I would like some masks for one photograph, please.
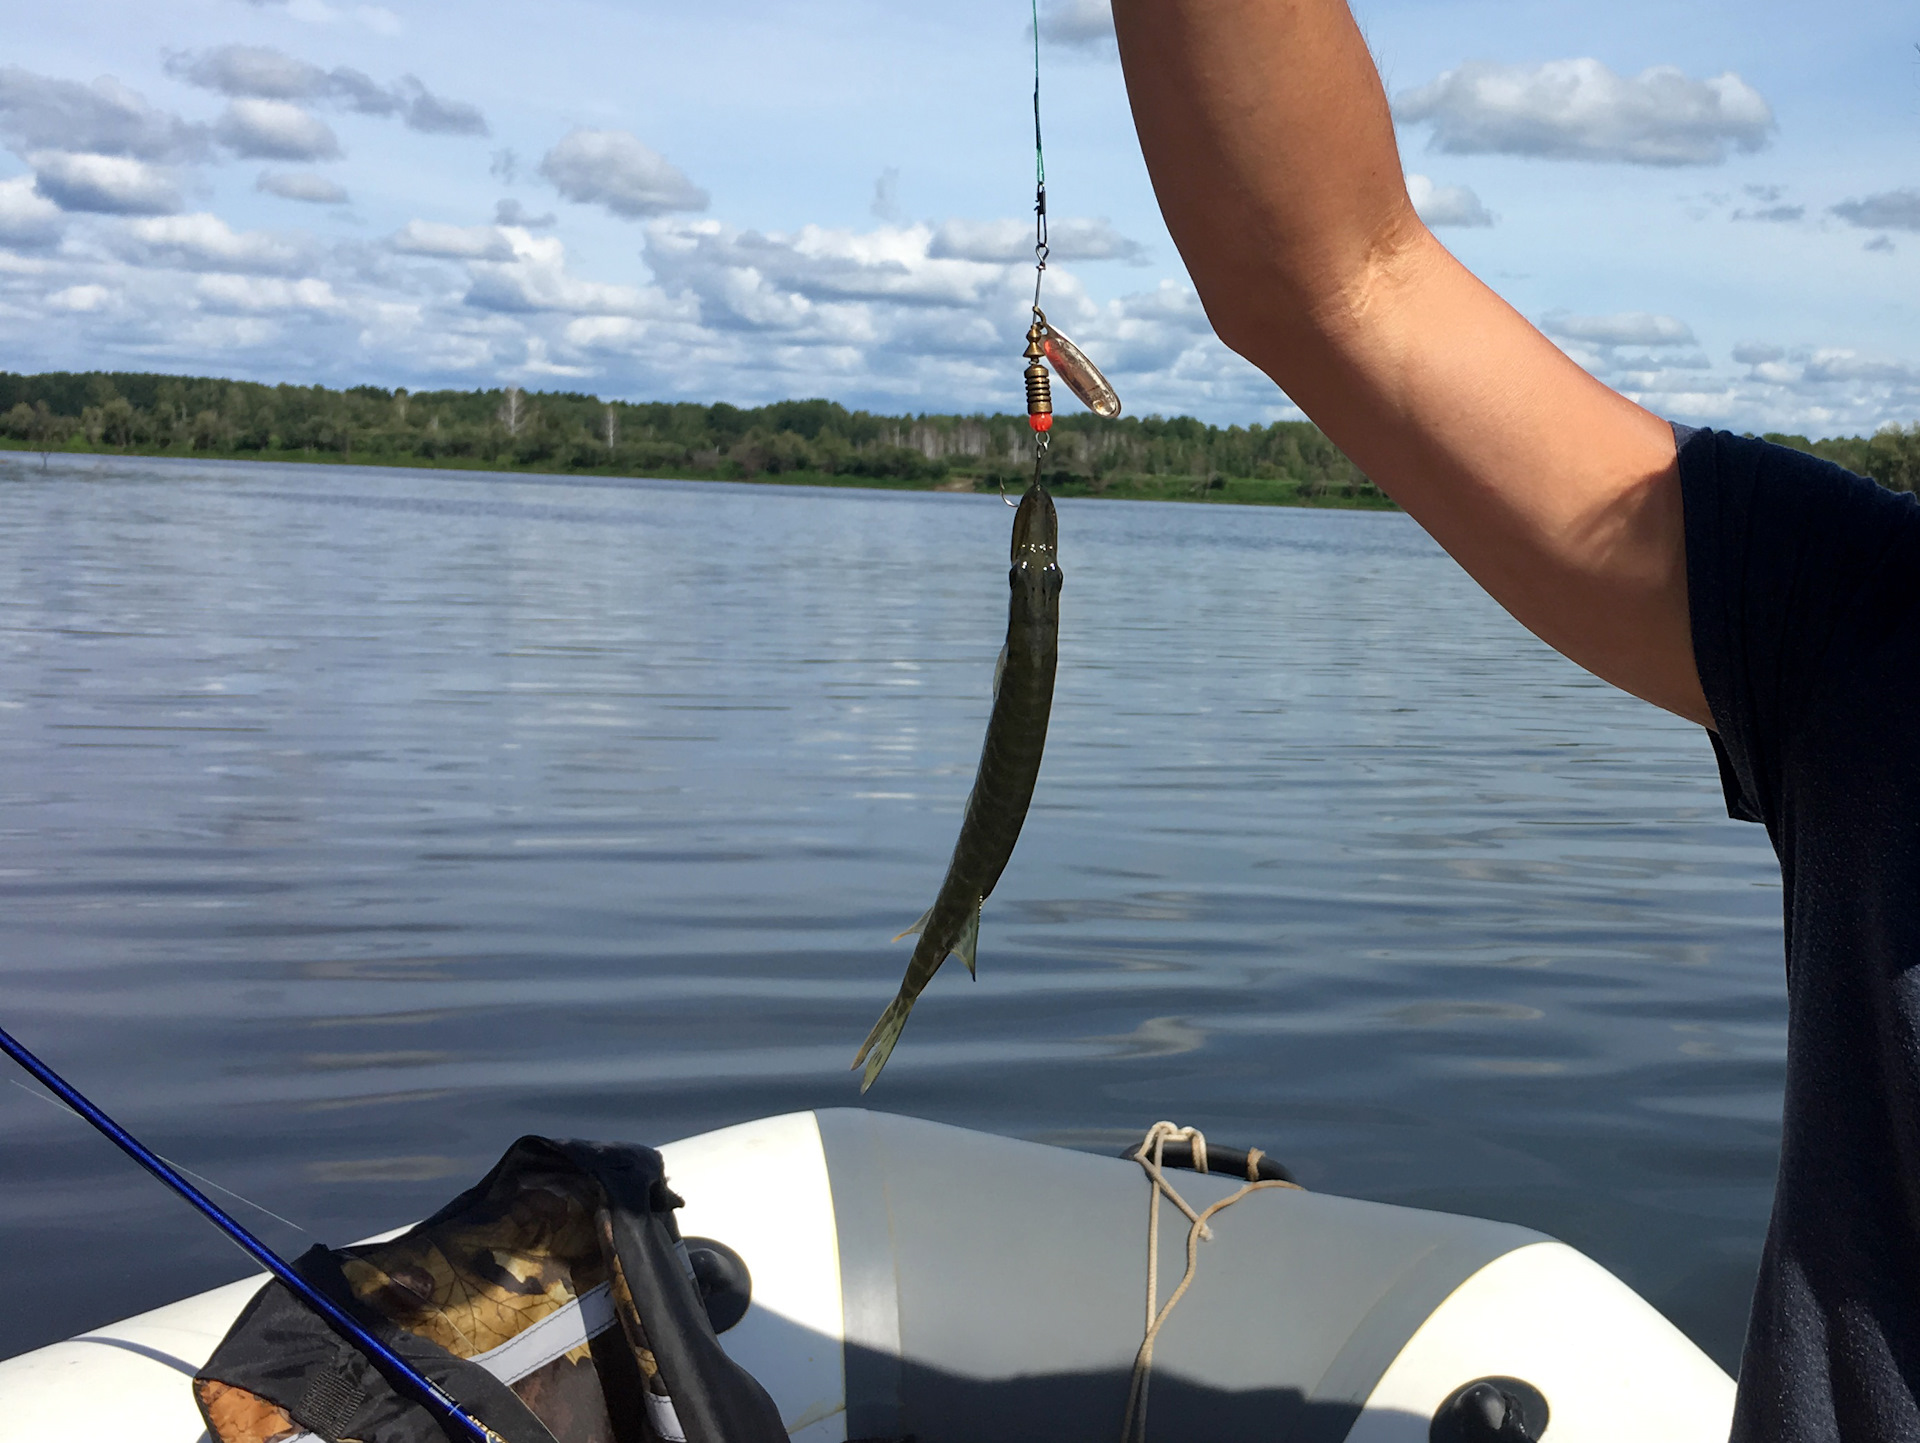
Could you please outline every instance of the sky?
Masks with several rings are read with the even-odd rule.
[[[1018,409],[1031,262],[1033,32],[1026,0],[937,5],[866,0],[551,1],[535,8],[492,0],[67,0],[9,29],[0,74],[0,369],[147,370],[309,384],[576,390],[631,400],[761,401],[815,396],[889,412]],[[1393,99],[1411,194],[1438,237],[1595,375],[1673,420],[1743,429],[1850,435],[1920,419],[1920,26],[1910,1],[1359,0],[1355,8]],[[1107,370],[1131,413],[1192,414],[1222,425],[1298,417],[1285,395],[1213,337],[1158,213],[1132,131],[1105,0],[1045,0],[1039,22],[1053,242],[1047,312]]]

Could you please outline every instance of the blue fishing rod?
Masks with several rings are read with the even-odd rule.
[[[164,1161],[93,1104],[8,1033],[0,1029],[0,1049],[154,1177],[186,1201],[269,1272],[420,1405],[475,1443],[502,1443],[498,1436],[462,1409],[457,1401],[368,1331],[361,1323],[319,1290]]]

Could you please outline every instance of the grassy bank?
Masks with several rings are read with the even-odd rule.
[[[1386,510],[1398,509],[1378,488],[1322,483],[1290,477],[1111,475],[1094,478],[1062,469],[1047,472],[1048,487],[1058,496],[1118,499]],[[71,439],[44,452],[50,455],[150,456],[203,461],[279,462],[317,466],[388,466],[408,469],[635,478],[642,473],[613,466],[561,466],[498,460],[378,455],[347,455],[299,450],[217,450],[168,447],[118,448]],[[1031,471],[971,475],[952,469],[939,477],[874,476],[813,470],[749,473],[735,466],[704,468],[658,466],[645,471],[644,478],[697,481],[720,480],[761,484],[917,491],[998,492],[1003,484],[1015,496]],[[33,443],[0,436],[0,449],[37,466],[43,451]]]

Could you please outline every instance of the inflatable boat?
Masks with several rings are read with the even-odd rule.
[[[821,1110],[749,1122],[660,1147],[687,1239],[709,1239],[744,1266],[719,1344],[766,1389],[795,1443],[914,1439],[918,1443],[1117,1443],[1139,1378],[1148,1303],[1148,1205],[1156,1190],[1138,1163],[862,1110]],[[1192,1249],[1192,1279],[1154,1338],[1144,1436],[1159,1442],[1261,1438],[1296,1443],[1449,1443],[1527,1438],[1562,1443],[1721,1443],[1728,1435],[1735,1386],[1725,1373],[1629,1288],[1569,1246],[1516,1226],[1270,1186],[1213,1215]],[[207,1435],[189,1383],[264,1282],[252,1277],[0,1363],[0,1443],[194,1443]],[[478,1361],[508,1383],[611,1325],[611,1309],[586,1295]],[[1188,1270],[1190,1223],[1169,1203],[1159,1235],[1156,1294],[1162,1308]],[[1167,1171],[1182,1200],[1200,1211],[1246,1187],[1216,1152],[1213,1172]]]

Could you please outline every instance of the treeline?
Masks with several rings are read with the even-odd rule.
[[[1920,493],[1920,422],[1904,427],[1895,425],[1883,428],[1870,437],[1845,437],[1814,441],[1797,434],[1767,433],[1764,439],[1828,459],[1857,474],[1871,477],[1891,490]]]
[[[79,450],[588,472],[639,476],[814,479],[900,486],[1019,484],[1031,471],[1031,434],[1022,415],[881,415],[814,398],[748,408],[719,404],[610,401],[574,392],[389,390],[367,385],[342,390],[141,373],[50,373],[25,376],[0,371],[0,436],[44,451]],[[1068,492],[1373,506],[1392,505],[1318,429],[1305,421],[1219,428],[1188,417],[1100,418],[1077,412],[1057,417],[1045,469],[1051,486]],[[1772,432],[1765,438],[1822,456],[1897,490],[1920,491],[1920,425],[1886,428],[1872,436],[1819,440]]]
[[[51,373],[26,376],[0,372],[0,434],[37,448],[421,465],[463,465],[656,476],[870,480],[881,484],[989,486],[1022,481],[1032,471],[1032,434],[1020,415],[879,415],[815,398],[747,408],[724,404],[611,402],[572,392],[390,390],[366,385],[343,390],[137,373]],[[1228,495],[1228,499],[1318,499],[1337,504],[1390,504],[1316,427],[1303,422],[1219,428],[1188,417],[1100,419],[1085,413],[1057,417],[1046,466],[1051,485],[1095,493]]]

